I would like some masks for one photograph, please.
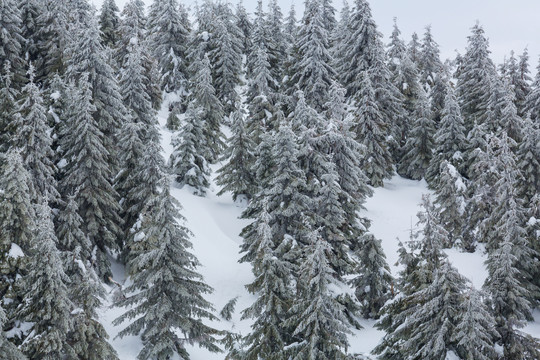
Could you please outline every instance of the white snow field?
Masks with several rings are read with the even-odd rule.
[[[219,330],[227,330],[245,335],[249,332],[251,321],[240,320],[241,312],[255,300],[246,290],[244,286],[253,280],[250,264],[237,262],[240,257],[239,248],[242,240],[238,233],[249,222],[239,218],[245,204],[234,204],[230,195],[215,196],[220,189],[213,184],[206,197],[193,196],[188,189],[173,188],[172,193],[182,204],[181,214],[187,219],[186,225],[192,232],[193,251],[202,265],[198,269],[215,292],[205,297],[215,306],[216,317],[225,304],[234,297],[239,297],[232,321],[216,321],[210,324]],[[415,229],[422,194],[429,192],[424,181],[412,181],[396,176],[380,188],[375,189],[374,195],[365,204],[366,210],[362,215],[372,220],[370,230],[376,237],[381,239],[393,275],[397,275],[399,268],[395,265],[398,258],[398,238],[402,241],[408,241],[411,228]],[[142,343],[139,337],[130,336],[120,339],[115,337],[128,323],[113,326],[112,321],[126,310],[112,306],[115,287],[108,287],[108,297],[99,314],[104,325],[111,338],[110,340],[122,360],[134,360],[142,347]],[[484,265],[483,248],[479,247],[475,254],[462,253],[455,249],[447,250],[451,263],[478,288],[481,287],[487,275]],[[378,343],[384,334],[373,327],[375,321],[365,320],[361,322],[364,329],[355,332],[350,338],[350,352],[368,354]],[[170,143],[173,134],[165,128],[168,104],[172,99],[166,98],[159,116],[160,125],[162,130],[162,144],[166,161],[173,150]],[[192,360],[223,360],[227,354],[223,353],[214,354],[195,345],[188,348]],[[535,311],[535,320],[524,329],[535,337],[540,337],[540,311]],[[114,280],[125,285],[124,267],[117,263],[113,263]],[[213,168],[214,172],[222,165],[218,164]]]

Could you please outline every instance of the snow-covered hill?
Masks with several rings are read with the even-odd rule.
[[[186,218],[188,227],[193,233],[193,250],[202,265],[199,270],[214,292],[206,298],[215,305],[216,313],[232,298],[239,297],[232,321],[218,321],[211,324],[216,328],[231,331],[245,335],[249,332],[251,321],[240,320],[241,310],[247,307],[254,301],[254,297],[247,292],[244,285],[252,281],[251,266],[245,263],[238,263],[241,240],[239,233],[248,222],[239,218],[244,206],[233,202],[230,196],[217,197],[219,188],[213,185],[205,198],[192,195],[188,189],[173,188],[172,194],[179,200],[183,207],[181,212]],[[395,264],[398,258],[398,240],[407,241],[411,230],[415,228],[422,194],[429,192],[424,181],[412,181],[396,176],[380,188],[375,189],[374,196],[367,201],[364,215],[372,221],[370,231],[381,240],[392,272],[396,276],[398,269]],[[103,323],[111,338],[111,342],[122,360],[134,360],[142,347],[141,339],[132,336],[119,339],[113,339],[125,325],[113,326],[112,321],[125,311],[112,306],[114,292],[114,288],[109,288],[109,297],[100,314]],[[483,250],[480,246],[475,254],[463,253],[453,249],[447,251],[452,264],[478,288],[482,286],[487,274],[483,265],[484,259]],[[351,352],[368,354],[385,334],[373,328],[374,321],[363,321],[364,330],[356,331],[350,339]],[[158,117],[161,124],[164,155],[167,160],[172,150],[170,143],[172,135],[165,127],[168,106],[166,102]],[[189,349],[192,360],[224,360],[225,354],[214,354],[195,346]],[[540,337],[540,312],[535,311],[536,321],[528,325],[525,330],[536,337]],[[114,279],[121,284],[125,282],[124,267],[113,263]],[[219,163],[212,170],[219,168]]]

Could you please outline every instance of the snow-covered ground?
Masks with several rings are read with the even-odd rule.
[[[213,184],[206,197],[202,198],[191,194],[188,189],[173,188],[172,193],[183,206],[181,212],[186,219],[188,228],[194,233],[192,239],[194,253],[202,264],[199,270],[214,292],[206,298],[215,305],[216,315],[229,300],[238,296],[236,310],[231,321],[218,321],[210,324],[218,329],[227,330],[244,335],[249,332],[251,321],[240,320],[241,310],[249,306],[255,299],[245,290],[245,284],[252,282],[251,265],[238,263],[239,256],[239,246],[242,240],[239,234],[241,230],[248,222],[239,218],[244,205],[235,204],[230,196],[215,196],[219,189]],[[384,188],[375,189],[374,196],[367,201],[364,215],[371,220],[371,232],[382,241],[387,258],[393,274],[397,274],[398,240],[408,241],[411,228],[415,229],[422,194],[429,192],[424,181],[411,181],[397,176],[385,183]],[[122,360],[135,360],[142,346],[140,339],[132,336],[119,339],[114,337],[127,325],[113,326],[112,321],[126,310],[111,306],[114,292],[114,288],[109,288],[109,297],[100,312],[101,319],[111,338],[111,342]],[[454,249],[446,251],[451,261],[477,288],[481,287],[487,275],[483,263],[485,259],[482,249],[473,254],[463,253]],[[364,329],[354,332],[350,339],[350,352],[368,354],[385,334],[373,328],[374,321],[362,321]],[[159,117],[162,133],[164,155],[167,160],[172,150],[170,143],[172,135],[165,127],[169,99],[165,99],[165,103]],[[225,354],[214,354],[194,346],[189,349],[192,360],[224,360]],[[534,313],[536,321],[526,326],[526,331],[535,336],[540,336],[540,311]],[[124,268],[119,264],[113,263],[114,279],[121,284],[125,281]]]

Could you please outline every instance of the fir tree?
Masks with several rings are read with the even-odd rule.
[[[117,249],[121,220],[119,216],[120,207],[117,194],[109,180],[112,176],[109,164],[107,163],[108,153],[104,145],[104,134],[100,131],[93,115],[97,108],[91,102],[92,97],[91,88],[84,75],[79,81],[79,87],[69,89],[72,94],[69,105],[70,111],[69,116],[66,120],[65,134],[63,138],[62,148],[66,150],[65,157],[67,164],[64,168],[64,177],[60,185],[63,194],[78,192],[77,201],[79,208],[79,213],[83,221],[82,229],[89,238],[93,246],[97,247],[97,268],[99,275],[107,277],[110,273],[107,255],[108,250]]]
[[[519,169],[523,177],[516,185],[518,188],[518,195],[522,196],[526,201],[531,200],[540,189],[540,125],[532,123],[531,119],[528,118],[524,120],[522,131],[524,135],[523,141],[520,144],[517,152]]]
[[[433,87],[435,80],[435,76],[442,71],[443,65],[439,56],[439,47],[433,38],[431,31],[431,26],[427,26],[425,29],[424,37],[422,42],[418,60],[418,64],[420,75],[420,82],[424,87],[427,92]]]
[[[240,29],[242,36],[241,41],[242,39],[242,52],[244,55],[248,55],[251,49],[251,34],[253,26],[246,10],[244,6],[242,1],[237,3],[235,15],[237,19],[236,25]]]
[[[232,135],[229,141],[229,145],[223,155],[222,160],[226,161],[226,164],[218,170],[218,175],[216,179],[216,184],[223,186],[218,195],[222,195],[226,191],[231,191],[234,202],[241,195],[245,196],[248,201],[255,195],[257,189],[254,175],[252,170],[252,166],[254,162],[254,155],[255,147],[253,142],[246,132],[245,126],[244,113],[243,109],[241,107],[232,114]]]
[[[19,349],[6,338],[3,331],[4,325],[7,321],[7,318],[4,310],[0,303],[0,358],[8,360],[25,360],[27,359]]]
[[[174,150],[170,159],[170,165],[172,172],[176,175],[176,179],[181,186],[190,185],[195,195],[204,196],[209,186],[209,179],[210,171],[207,161],[203,155],[205,150],[208,146],[203,132],[204,124],[204,110],[191,103],[186,112],[183,126],[173,141]]]
[[[421,90],[415,113],[415,118],[407,141],[403,149],[404,155],[398,167],[398,171],[401,175],[411,179],[418,180],[422,179],[425,175],[433,156],[433,138],[435,130],[435,125],[431,117],[430,105],[426,93]]]
[[[120,19],[118,15],[119,9],[116,4],[114,0],[105,0],[102,5],[100,15],[99,22],[101,34],[102,42],[105,46],[115,48],[119,40],[119,29]]]
[[[13,141],[14,134],[16,130],[14,126],[15,114],[17,110],[17,105],[16,100],[20,93],[14,89],[12,83],[13,75],[10,62],[6,61],[3,67],[3,74],[0,78],[0,107],[3,109],[0,113],[0,152],[5,154]]]
[[[24,63],[23,56],[23,47],[25,40],[22,35],[22,20],[20,11],[18,1],[14,0],[5,0],[0,5],[0,12],[3,16],[0,20],[0,26],[3,30],[0,36],[0,74],[6,77],[5,68],[7,62],[11,63],[11,70],[14,75],[14,85],[16,89],[20,89],[20,87],[23,82],[24,71],[23,70]]]
[[[214,336],[217,331],[203,324],[202,319],[215,319],[211,304],[204,299],[203,294],[209,293],[213,290],[204,283],[201,275],[195,271],[199,263],[195,256],[188,251],[193,246],[189,241],[190,231],[177,221],[183,220],[178,210],[178,204],[170,194],[168,181],[162,180],[159,184],[161,192],[148,202],[144,211],[141,227],[138,233],[140,238],[132,250],[133,257],[128,266],[133,283],[125,290],[133,294],[118,304],[122,306],[131,305],[133,307],[113,322],[117,325],[127,320],[135,319],[118,335],[122,337],[128,335],[143,335],[143,347],[137,359],[169,358],[175,354],[188,359],[188,354],[185,347],[187,343],[195,342],[213,352],[219,351]],[[177,329],[185,334],[185,339],[181,339],[176,332]]]
[[[37,207],[37,217],[35,239],[30,250],[30,257],[28,267],[28,273],[24,278],[20,288],[24,297],[24,304],[18,309],[17,317],[33,324],[22,346],[24,353],[31,358],[56,358],[71,357],[73,349],[65,340],[69,332],[73,327],[73,320],[71,316],[73,305],[69,299],[66,283],[67,277],[64,272],[60,256],[55,244],[58,241],[54,233],[50,207],[45,203],[40,203]]]
[[[371,234],[367,233],[362,238],[361,242],[357,251],[358,263],[355,273],[359,275],[351,281],[351,285],[355,288],[355,294],[362,307],[362,313],[365,318],[378,318],[380,311],[383,306],[393,295],[393,278],[391,274],[390,269],[386,261],[386,257],[382,248],[381,241]]]
[[[421,44],[420,45],[418,34],[414,31],[412,35],[411,34],[411,39],[407,46],[407,51],[410,58],[413,63],[418,67],[420,62],[420,58]]]
[[[522,131],[523,125],[523,120],[518,115],[517,109],[515,103],[515,99],[514,92],[508,83],[509,82],[504,82],[504,95],[501,106],[501,115],[499,119],[499,131],[503,131],[511,138],[517,143],[521,142],[523,135]]]
[[[531,90],[526,98],[525,105],[525,112],[533,121],[540,121],[540,63],[537,67],[537,72],[535,77],[531,85]]]
[[[159,67],[162,75],[161,80],[162,89],[168,92],[178,92],[185,93],[188,79],[186,57],[186,53],[188,37],[190,30],[190,23],[185,8],[175,0],[158,0],[153,2],[150,8],[148,19],[148,25],[149,47],[154,57],[159,63]]]

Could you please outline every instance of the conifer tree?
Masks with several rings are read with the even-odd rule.
[[[362,74],[362,85],[361,90],[355,98],[356,105],[356,109],[354,113],[356,123],[354,127],[356,138],[359,143],[363,144],[365,148],[361,165],[372,186],[383,186],[384,179],[388,179],[393,175],[392,158],[387,146],[385,135],[387,129],[387,125],[384,121],[378,106],[368,73]]]
[[[157,185],[161,188],[161,192],[146,204],[139,234],[140,239],[132,250],[133,257],[128,266],[132,281],[131,285],[125,290],[132,294],[118,304],[122,306],[134,306],[113,322],[117,325],[127,320],[134,320],[118,334],[122,337],[128,335],[142,335],[144,345],[137,359],[169,358],[176,354],[184,358],[189,358],[185,345],[193,342],[213,352],[219,351],[214,336],[217,331],[203,324],[202,319],[213,320],[212,307],[202,295],[212,292],[211,288],[203,282],[202,276],[195,270],[199,263],[195,256],[188,251],[192,246],[189,240],[190,233],[187,228],[179,224],[177,220],[184,220],[179,213],[177,201],[170,194],[168,181],[164,179]],[[185,335],[185,340],[178,336],[177,329]]]
[[[120,19],[118,15],[119,9],[116,4],[114,0],[105,0],[102,5],[100,15],[99,22],[102,41],[103,45],[113,48],[117,46],[119,39],[119,29]]]
[[[176,179],[181,186],[188,185],[192,187],[192,191],[197,195],[204,196],[209,186],[209,179],[210,171],[207,161],[204,156],[204,151],[208,146],[203,132],[204,128],[204,110],[191,103],[186,112],[183,126],[173,141],[174,150],[170,159],[170,165],[172,172],[176,175]]]
[[[286,60],[287,51],[287,47],[293,45],[296,37],[289,43],[287,43],[287,36],[289,36],[284,28],[282,12],[277,0],[270,0],[268,4],[268,14],[266,24],[266,31],[269,35],[268,50],[272,55],[271,68],[273,77],[276,79],[281,80],[284,74],[284,68]],[[297,35],[298,33],[295,30],[294,34]]]
[[[420,45],[418,34],[415,32],[412,33],[410,42],[407,45],[407,51],[410,58],[413,63],[418,67],[419,67],[420,59],[421,43]]]
[[[34,82],[34,70],[31,65],[28,72],[29,78],[29,83],[23,88],[21,93],[22,99],[18,105],[18,119],[20,123],[15,124],[17,131],[13,144],[20,149],[24,163],[31,175],[32,181],[32,188],[36,193],[37,197],[48,196],[50,201],[54,201],[60,197],[59,193],[56,189],[57,185],[55,177],[56,173],[56,168],[53,163],[53,159],[52,140],[50,136],[50,128],[47,122],[47,113],[44,103],[41,91]]]
[[[242,44],[242,52],[244,55],[248,55],[251,49],[251,34],[253,25],[245,8],[242,1],[237,3],[235,14],[237,19],[236,26],[240,29],[242,37],[241,36]]]
[[[468,44],[466,53],[463,57],[458,75],[457,88],[457,93],[462,113],[467,131],[470,131],[475,121],[479,124],[483,124],[486,119],[490,94],[490,84],[491,80],[496,74],[495,66],[490,58],[489,46],[482,27],[477,23],[472,29],[472,33],[468,38]]]
[[[505,75],[508,78],[515,95],[515,100],[514,102],[518,112],[518,116],[522,117],[526,116],[526,100],[532,90],[530,85],[532,80],[530,76],[529,65],[529,59],[528,50],[526,47],[517,60],[512,51],[508,69]]]
[[[21,34],[24,40],[22,44],[22,50],[21,54],[27,62],[32,63],[39,61],[39,43],[42,39],[38,38],[44,33],[40,29],[42,25],[40,15],[45,11],[44,2],[33,0],[18,0],[17,4],[20,10],[21,22]]]
[[[30,255],[28,267],[28,273],[23,279],[20,288],[24,298],[24,302],[17,312],[17,317],[33,324],[22,346],[24,353],[30,358],[56,358],[71,357],[73,349],[65,340],[73,327],[73,320],[71,316],[73,305],[68,296],[67,284],[67,277],[64,273],[60,255],[55,245],[58,241],[54,232],[50,207],[44,201],[37,206],[37,217],[35,233],[35,239],[30,249]]]
[[[336,278],[330,264],[329,258],[331,251],[330,245],[315,230],[309,234],[308,245],[299,270],[300,292],[290,311],[290,316],[285,325],[294,324],[295,328],[292,335],[295,342],[287,347],[293,359],[347,359],[346,349],[348,345],[347,335],[351,333],[348,327],[348,321],[343,314],[343,307],[336,299],[336,294],[331,290],[331,286],[337,286],[341,284]]]
[[[420,75],[420,82],[424,87],[427,92],[433,87],[436,75],[442,71],[443,65],[439,56],[439,46],[435,41],[431,32],[431,26],[426,26],[424,35],[418,59],[418,64]]]
[[[23,79],[24,73],[23,68],[24,64],[23,55],[23,47],[25,40],[22,35],[22,20],[18,2],[15,0],[5,0],[0,5],[0,12],[3,16],[0,20],[0,26],[3,30],[0,36],[0,74],[3,76],[7,75],[5,66],[8,61],[11,65],[11,70],[14,75],[13,83],[16,89],[20,89]]]
[[[351,281],[351,285],[355,288],[355,294],[362,307],[362,313],[365,318],[378,318],[381,309],[386,302],[393,296],[392,289],[393,279],[381,244],[381,240],[377,239],[373,234],[368,233],[363,236],[357,252],[358,260],[358,264],[355,273],[358,275]]]
[[[27,359],[19,349],[6,338],[3,329],[4,325],[7,321],[6,314],[0,303],[0,358],[8,360],[25,360]]]
[[[13,74],[11,70],[11,65],[9,61],[6,61],[3,67],[3,74],[0,78],[0,106],[3,110],[0,113],[0,152],[5,154],[12,143],[15,130],[14,122],[15,118],[14,114],[17,110],[16,100],[20,93],[14,89],[12,84]]]
[[[533,121],[540,121],[540,63],[537,67],[537,72],[533,81],[531,85],[531,90],[526,98],[525,105],[525,112]]]
[[[393,29],[390,37],[390,41],[387,47],[387,51],[388,67],[394,76],[395,78],[398,74],[398,68],[403,58],[407,51],[407,48],[404,42],[401,38],[401,31],[397,24],[397,18],[394,17],[393,22]]]
[[[515,97],[514,92],[507,81],[504,84],[505,94],[502,100],[501,116],[499,119],[499,124],[500,130],[498,131],[503,131],[511,138],[517,143],[521,143],[523,135],[522,131],[523,125],[523,121],[521,117],[519,117],[515,103]]]
[[[248,201],[254,196],[257,190],[255,179],[252,169],[254,158],[255,145],[246,132],[245,126],[244,113],[245,113],[241,107],[232,114],[232,135],[229,140],[229,144],[226,150],[222,156],[222,160],[226,161],[226,164],[218,170],[218,175],[215,183],[223,187],[217,195],[221,195],[226,191],[231,191],[234,202],[241,195],[245,196]]]
[[[490,313],[481,296],[481,292],[471,288],[465,295],[462,305],[463,309],[459,315],[451,341],[455,342],[456,352],[461,359],[466,360],[487,360],[497,358],[497,354],[494,347],[494,342],[498,335],[495,329],[495,319]]]
[[[151,4],[148,19],[148,27],[149,47],[154,57],[158,61],[160,70],[162,75],[161,82],[162,89],[167,92],[174,92],[181,91],[181,95],[185,93],[188,79],[186,57],[186,53],[188,37],[191,28],[185,8],[175,0],[156,0]]]
[[[520,144],[517,152],[518,164],[517,164],[522,175],[522,179],[516,184],[518,193],[518,195],[522,196],[526,201],[530,201],[538,192],[540,188],[540,125],[538,124],[534,125],[530,118],[524,120],[522,131],[524,135],[523,140]]]
[[[414,121],[410,131],[409,137],[403,149],[404,154],[398,167],[398,171],[401,175],[414,180],[420,180],[425,176],[433,155],[433,138],[435,130],[435,125],[431,117],[430,105],[426,93],[421,90],[416,108]]]
[[[81,229],[82,223],[83,221],[79,214],[79,208],[77,202],[77,194],[66,195],[64,203],[58,213],[56,220],[56,231],[58,242],[58,249],[63,252],[69,252],[69,253],[77,251],[77,255],[82,259],[90,259],[92,254],[93,247],[88,238]]]
[[[446,161],[456,168],[460,169],[464,161],[463,157],[466,149],[467,141],[465,133],[465,128],[459,105],[452,89],[448,87],[445,101],[445,105],[441,122],[437,131],[434,137],[434,153],[426,173],[426,179],[432,187],[436,187],[440,177],[440,172],[441,164]]]
[[[108,153],[105,147],[104,134],[99,130],[97,122],[93,116],[97,109],[92,102],[92,91],[85,74],[79,81],[79,85],[70,89],[72,96],[69,100],[70,115],[66,120],[65,134],[63,138],[62,148],[67,150],[64,156],[68,163],[64,168],[64,177],[60,185],[63,194],[78,192],[77,200],[80,215],[83,220],[82,230],[89,238],[93,246],[97,247],[97,271],[99,275],[106,277],[110,274],[109,263],[107,256],[108,249],[117,249],[121,220],[119,216],[120,208],[118,201],[118,195],[109,180],[112,176],[110,167],[107,162]]]

